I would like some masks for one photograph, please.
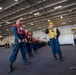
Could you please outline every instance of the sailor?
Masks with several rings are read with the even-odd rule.
[[[27,60],[26,62],[26,52],[25,54],[26,50],[26,40],[25,42],[26,38],[25,33],[22,27],[22,25],[19,19],[18,21],[17,19],[16,24],[15,23],[12,29],[13,33],[15,37],[15,39],[14,48],[11,56],[9,60],[10,62],[9,72],[11,73],[13,70],[13,62],[15,61],[19,50],[21,51],[21,55],[22,55],[23,62],[25,65],[29,65],[30,64]]]
[[[60,35],[60,34],[59,30],[55,27],[54,28],[54,24],[55,23],[51,22],[50,21],[48,29],[49,33],[50,43],[51,49],[52,47],[52,52],[54,56],[54,60],[55,58],[57,61],[56,53],[59,55],[60,59],[60,61],[63,61],[62,53],[60,48],[60,44],[59,43],[58,38]]]

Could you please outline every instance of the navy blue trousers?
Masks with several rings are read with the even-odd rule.
[[[27,48],[27,54],[28,52],[30,56],[32,53],[32,43],[27,42],[27,46],[26,44]]]
[[[58,39],[53,39],[55,38],[51,39],[50,40],[50,44],[52,49],[52,53],[54,54],[58,53],[57,54],[61,55],[62,53],[60,47],[60,45]]]
[[[24,43],[15,43],[14,46],[13,52],[9,60],[10,62],[14,62],[15,61],[19,50],[21,51],[21,53],[23,61],[26,61],[26,42],[22,42]]]

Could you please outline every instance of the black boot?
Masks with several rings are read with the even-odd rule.
[[[60,61],[64,61],[63,56],[62,58],[62,54],[59,54],[60,60]]]
[[[12,69],[13,62],[10,62],[9,71],[9,73],[13,72],[13,67]]]
[[[34,57],[34,55],[29,55],[29,57]]]
[[[31,53],[30,52],[29,57],[33,57],[35,56]]]
[[[24,65],[30,65],[30,62],[26,61],[23,61]]]
[[[54,55],[54,59],[57,60],[56,54],[52,54]]]

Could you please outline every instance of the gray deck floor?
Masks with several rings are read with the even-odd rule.
[[[61,46],[62,51],[63,53],[64,61],[62,62],[61,63],[58,59],[57,61],[53,59],[53,54],[52,56],[51,48],[49,46],[45,46],[45,47],[39,49],[37,54],[34,54],[34,57],[32,58],[27,57],[28,60],[31,61],[31,65],[23,65],[20,52],[18,54],[16,62],[14,64],[14,68],[15,68],[14,72],[13,72],[10,74],[8,72],[9,62],[9,58],[11,54],[12,50],[11,48],[7,49],[3,48],[0,48],[0,75],[72,75],[76,75],[76,70],[69,69],[71,68],[69,67],[76,66],[76,46]]]

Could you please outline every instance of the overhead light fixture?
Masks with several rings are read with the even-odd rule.
[[[2,26],[1,24],[0,27]]]
[[[23,20],[25,18],[21,18],[18,20]]]
[[[21,8],[21,10],[24,10],[26,8]]]
[[[61,19],[63,19],[63,16],[60,16]]]
[[[6,31],[9,31],[9,29],[6,29]]]
[[[14,0],[17,1],[19,0]]]
[[[50,22],[50,20],[48,18],[48,22]]]
[[[0,35],[0,38],[2,38],[4,37]]]
[[[4,8],[0,7],[0,11],[1,10]]]
[[[47,0],[42,0],[45,1]]]
[[[21,11],[19,10],[15,11],[17,12]]]
[[[70,12],[72,12],[72,10],[67,10]]]
[[[34,16],[41,14],[38,12],[39,13],[34,13]]]
[[[34,25],[32,22],[31,25]]]
[[[17,12],[12,12],[13,14]]]
[[[28,14],[32,14],[32,12],[31,12]]]
[[[60,24],[62,25],[67,24],[64,22],[62,23]]]
[[[23,27],[26,27],[24,24]]]
[[[6,21],[7,24],[10,24],[10,22]]]
[[[59,9],[63,6],[56,6],[55,9]]]
[[[68,21],[71,22],[73,21]]]

